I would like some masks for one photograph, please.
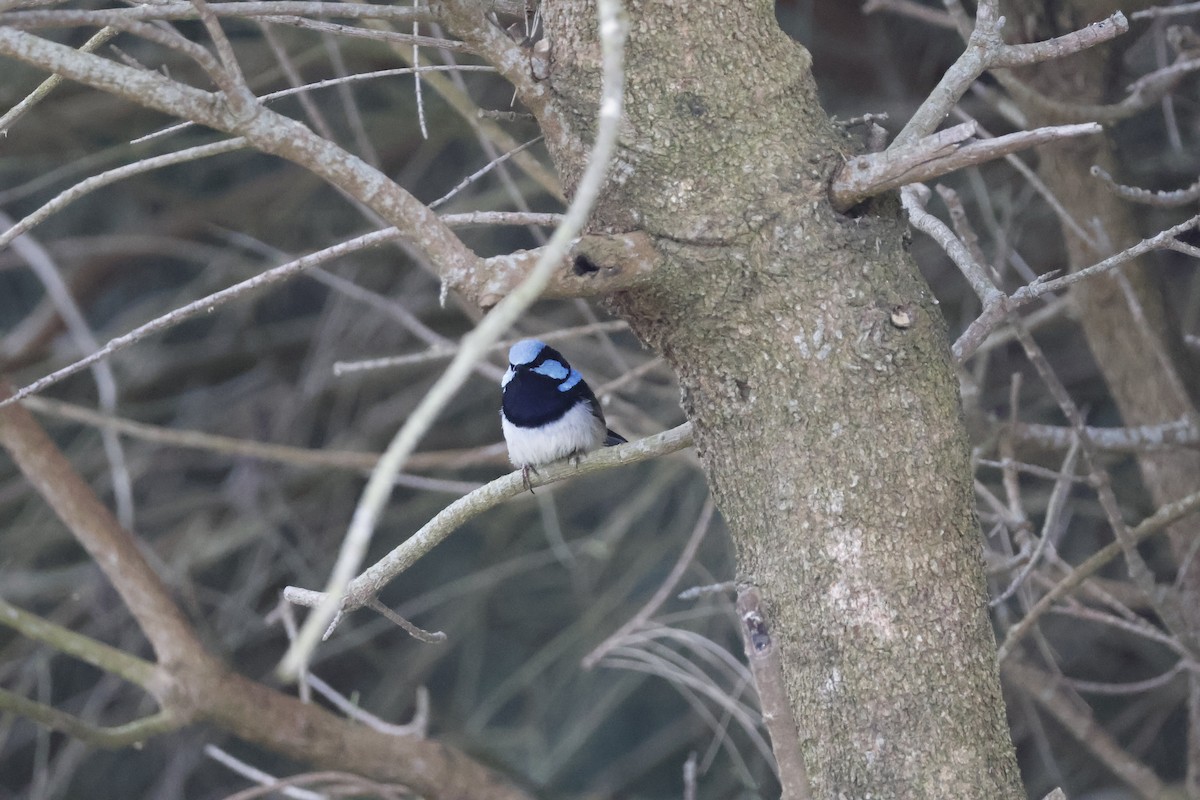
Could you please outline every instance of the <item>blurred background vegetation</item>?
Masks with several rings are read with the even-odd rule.
[[[555,797],[677,797],[685,761],[696,752],[702,798],[776,796],[762,737],[736,719],[756,706],[744,672],[716,653],[742,654],[727,595],[669,601],[654,619],[663,627],[587,672],[579,662],[660,586],[698,522],[708,491],[690,453],[541,489],[469,523],[383,593],[383,601],[420,625],[449,634],[446,644],[420,644],[369,611],[356,612],[316,654],[313,672],[360,707],[393,723],[413,717],[419,686],[430,691],[429,731]],[[119,389],[118,416],[152,427],[120,436],[132,489],[133,527],[211,649],[247,675],[268,682],[287,640],[273,613],[284,585],[322,587],[363,484],[364,469],[245,455],[216,440],[185,447],[164,439],[165,431],[193,431],[314,451],[379,452],[446,363],[434,357],[402,367],[334,374],[335,362],[417,352],[462,335],[478,316],[451,298],[441,303],[437,278],[398,244],[345,258],[143,341],[110,359]],[[292,258],[378,226],[309,172],[248,150],[150,172],[90,194],[39,226],[33,235],[63,274],[98,341],[106,341],[164,312]],[[0,798],[221,798],[248,782],[204,754],[210,743],[276,776],[304,769],[200,727],[153,739],[142,748],[105,752],[6,714],[0,717]],[[962,49],[956,32],[903,16],[863,13],[858,3],[795,0],[777,6],[781,24],[811,50],[825,109],[840,119],[887,112],[895,132]],[[421,136],[411,76],[356,82],[277,101],[273,107],[319,127],[429,203],[491,161],[468,123],[427,83],[423,92],[429,139]],[[216,139],[196,127],[136,145],[129,142],[172,121],[91,90],[65,84],[0,138],[0,211],[18,219],[82,178],[120,164]],[[0,592],[6,600],[112,645],[145,655],[149,650],[110,586],[9,462],[0,460]],[[505,471],[495,374],[482,370],[444,411],[379,527],[371,557],[383,555],[455,497]],[[563,339],[556,344],[604,397],[610,425],[632,439],[683,421],[672,376],[630,334],[612,329]],[[287,28],[226,24],[251,85],[259,94],[289,87],[293,70],[304,82],[403,66],[408,48]],[[112,725],[145,712],[142,693],[99,671],[0,629],[0,685],[94,721]],[[0,250],[0,370],[20,386],[81,355],[21,254]],[[1152,111],[1115,126],[1128,182],[1153,188],[1181,188],[1200,174],[1198,88],[1193,78],[1175,93],[1172,124]],[[1168,780],[1180,780],[1185,763],[1185,686],[1177,682],[1133,695],[1087,695],[1097,717],[1129,749]],[[1002,163],[951,177],[974,214],[983,202],[1036,274],[1061,267],[1065,254],[1054,218],[1022,177]],[[1114,789],[1113,777],[1093,756],[1020,694],[1011,697],[1010,718],[1031,797],[1062,784],[1074,799]],[[1098,682],[1127,682],[1162,674],[1173,662],[1160,644],[1107,626],[1048,616],[1041,630],[1065,671]],[[1037,329],[1039,341],[1092,425],[1120,425],[1120,418],[1068,309]],[[1058,422],[1057,410],[1015,345],[1001,343],[973,373],[975,412],[1007,414],[1013,373],[1024,373],[1021,419]],[[475,181],[438,211],[562,209],[538,183],[508,164]],[[106,501],[115,503],[112,470],[97,426],[69,419],[70,408],[47,403],[35,408],[59,444]],[[919,236],[913,246],[955,335],[979,312],[974,296],[938,249]],[[1111,539],[1094,499],[1073,496],[1057,551],[1074,564]],[[1182,254],[1157,255],[1180,330],[1200,331],[1200,283]],[[566,301],[538,304],[514,335],[538,335],[608,319],[602,304]],[[718,516],[679,589],[733,579],[732,555]],[[484,256],[538,245],[548,229],[479,226],[461,231],[466,243]],[[493,74],[444,72],[482,109],[508,111],[511,89]],[[1153,512],[1130,456],[1114,455],[1110,464],[1131,521]],[[97,382],[84,372],[47,391],[45,398],[96,409]],[[5,61],[0,111],[17,103],[45,76]],[[1131,33],[1124,65],[1130,79],[1153,67],[1154,39],[1144,25]],[[1026,501],[1037,526],[1053,482],[1026,476]],[[129,58],[158,65],[162,52],[123,35],[114,42]],[[1146,210],[1141,233],[1147,236],[1179,219],[1179,212]],[[1008,130],[983,99],[963,102],[994,133]],[[500,120],[517,143],[538,135],[532,121]],[[999,471],[981,468],[978,480],[1001,497]],[[1021,457],[1056,470],[1060,454],[1030,452]],[[61,39],[79,45],[89,32],[69,31]],[[198,22],[178,26],[201,39]],[[638,369],[611,392],[602,387]]]

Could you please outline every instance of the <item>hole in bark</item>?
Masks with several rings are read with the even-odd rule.
[[[599,271],[599,267],[584,255],[577,255],[573,262],[573,267],[575,275],[580,276],[595,273]]]

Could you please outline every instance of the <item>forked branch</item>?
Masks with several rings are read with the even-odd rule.
[[[860,155],[847,162],[835,177],[830,186],[830,198],[836,210],[846,211],[869,197],[913,183],[926,181],[966,167],[985,163],[1039,145],[1067,138],[1100,133],[1103,127],[1096,123],[1047,127],[1018,132],[994,138],[976,139],[976,124],[970,121],[927,136],[909,145],[897,145],[880,152]]]
[[[1099,132],[1099,125],[1060,126],[1020,132],[985,141],[965,143],[976,131],[961,125],[939,133],[934,132],[974,82],[986,71],[1027,65],[1065,56],[1114,38],[1128,29],[1128,22],[1120,12],[1090,26],[1044,42],[1016,45],[1005,44],[1001,35],[1005,19],[998,14],[998,0],[982,0],[965,49],[886,151],[859,156],[845,164],[830,185],[830,201],[838,211],[845,211],[864,200],[906,184],[932,179],[963,167],[983,163],[1048,141]]]

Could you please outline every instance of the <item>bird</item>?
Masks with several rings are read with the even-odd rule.
[[[531,490],[529,472],[539,466],[569,457],[576,458],[601,447],[625,443],[625,438],[609,429],[597,398],[582,376],[557,350],[536,339],[526,339],[513,344],[509,351],[509,366],[502,379],[501,421],[510,461],[522,470],[525,486]]]

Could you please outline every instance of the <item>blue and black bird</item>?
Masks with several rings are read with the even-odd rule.
[[[514,344],[509,350],[509,367],[502,380],[503,395],[501,412],[502,426],[511,463],[523,470],[527,485],[529,469],[568,457],[579,456],[603,446],[610,446],[626,442],[623,437],[608,429],[598,400],[578,371],[574,369],[558,351],[538,340],[528,339]]]

